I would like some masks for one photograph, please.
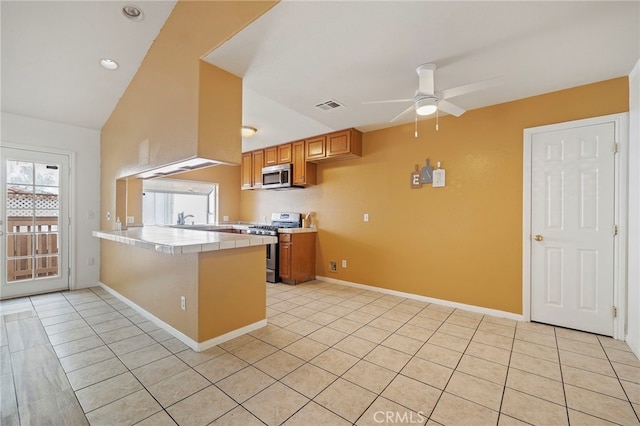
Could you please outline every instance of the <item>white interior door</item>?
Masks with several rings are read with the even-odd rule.
[[[2,238],[0,246],[0,258],[2,262],[2,271],[0,281],[0,298],[6,298],[60,290],[69,288],[69,157],[64,155],[2,147],[0,153],[0,180],[1,184],[0,203],[0,234]]]
[[[615,124],[610,122],[532,134],[531,151],[531,320],[612,336],[613,332],[615,206],[615,163],[614,158]]]

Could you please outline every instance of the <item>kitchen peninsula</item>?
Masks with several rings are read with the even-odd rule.
[[[111,245],[110,249],[103,251],[103,255],[109,257],[107,264],[112,266],[101,269],[101,282],[110,290],[150,314],[170,327],[169,331],[195,350],[203,350],[235,336],[266,325],[265,249],[265,245],[276,242],[276,237],[205,231],[154,226],[134,228],[121,231],[94,231],[93,236],[103,239],[103,245]]]

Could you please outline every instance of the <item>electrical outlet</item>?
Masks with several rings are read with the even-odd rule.
[[[335,261],[330,261],[329,264],[329,271],[332,272],[337,272],[337,262]]]
[[[229,220],[229,216],[225,215],[223,217],[223,222],[228,222]]]
[[[363,218],[364,222],[369,222],[369,214],[367,213],[365,213]]]
[[[181,310],[185,310],[186,308],[186,298],[183,296],[182,295],[180,300],[181,306]]]
[[[341,264],[342,266],[342,268],[347,268],[347,260],[345,260],[343,259]]]
[[[126,219],[126,223],[129,224],[134,224],[135,220],[134,222],[134,216],[127,216]]]

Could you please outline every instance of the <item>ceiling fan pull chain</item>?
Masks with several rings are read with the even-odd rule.
[[[440,111],[436,110],[436,124],[435,128],[437,132],[439,129],[439,123],[438,125],[439,119],[439,112]]]
[[[414,115],[415,116],[414,125],[414,137],[417,138],[418,136],[417,122],[418,122],[417,116],[418,116],[416,112]]]

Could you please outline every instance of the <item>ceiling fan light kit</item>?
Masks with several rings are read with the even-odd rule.
[[[418,99],[415,103],[415,113],[421,116],[425,116],[430,115],[436,112],[437,108],[437,99],[433,97],[425,97]]]
[[[464,109],[446,100],[446,99],[485,89],[501,84],[501,79],[495,79],[482,81],[440,91],[435,91],[435,75],[436,65],[431,63],[419,65],[416,69],[416,73],[418,74],[419,82],[414,98],[406,99],[399,99],[368,102],[363,102],[366,104],[408,102],[412,102],[410,106],[390,120],[392,122],[411,111],[420,116],[426,116],[441,111],[449,114],[458,117],[466,112]]]

